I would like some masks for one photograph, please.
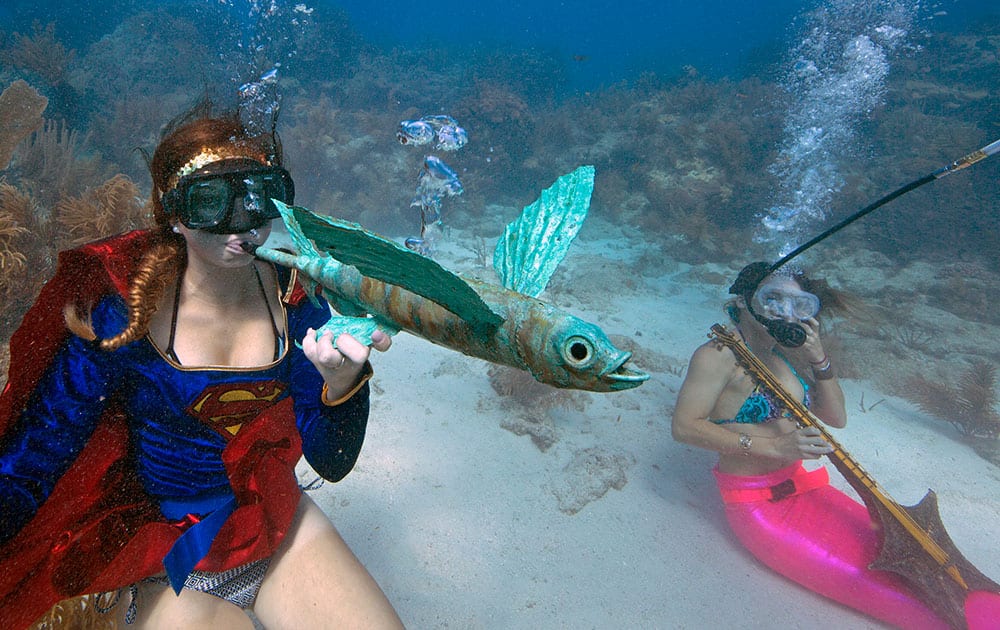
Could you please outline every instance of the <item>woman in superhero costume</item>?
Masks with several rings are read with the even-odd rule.
[[[153,229],[124,234],[60,254],[59,267],[12,338],[10,378],[0,400],[0,615],[6,628],[25,628],[59,600],[87,593],[118,592],[118,618],[137,627],[252,628],[247,608],[267,627],[400,627],[400,621],[388,600],[324,514],[299,488],[294,469],[301,456],[324,478],[336,482],[352,469],[363,442],[369,407],[370,349],[349,335],[313,334],[331,315],[325,302],[310,301],[287,271],[254,260],[239,244],[264,242],[278,213],[270,199],[293,203],[293,182],[282,166],[277,136],[251,137],[236,117],[202,115],[181,120],[167,131],[151,158]],[[371,346],[386,351],[391,339],[376,332]]]

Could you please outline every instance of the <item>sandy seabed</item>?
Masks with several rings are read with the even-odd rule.
[[[354,471],[338,484],[325,484],[311,493],[385,591],[407,626],[414,629],[455,628],[882,628],[880,623],[821,597],[769,571],[746,552],[729,532],[711,473],[717,455],[672,441],[669,418],[690,352],[705,340],[710,324],[721,321],[727,286],[691,281],[687,264],[671,263],[635,272],[635,261],[663,255],[654,246],[599,223],[585,226],[543,298],[636,344],[635,364],[651,373],[651,379],[638,389],[612,395],[551,390],[530,396],[502,395],[490,384],[490,364],[402,333],[387,354],[375,356],[372,411],[365,445]],[[949,424],[923,414],[909,402],[880,391],[871,380],[842,379],[850,422],[834,436],[890,495],[904,505],[916,504],[930,487],[937,491],[942,519],[959,550],[986,575],[1000,581],[1000,557],[994,544],[1000,527],[1000,468],[978,456]],[[444,235],[436,259],[447,268],[489,278],[470,235],[454,228]],[[832,484],[854,494],[830,464]],[[305,482],[311,475],[304,463],[299,469]],[[732,276],[732,270],[719,267],[720,277]]]

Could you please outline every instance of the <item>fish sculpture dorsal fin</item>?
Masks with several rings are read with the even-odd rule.
[[[301,234],[312,241],[317,249],[328,254],[339,262],[356,267],[361,274],[399,287],[433,301],[469,323],[480,334],[487,335],[493,332],[503,321],[466,282],[431,259],[366,230],[357,224],[314,213],[304,208],[296,206],[290,209]]]
[[[537,200],[523,209],[521,215],[507,226],[494,251],[494,268],[505,288],[534,297],[540,295],[563,258],[587,215],[594,184],[594,166],[581,166],[572,172],[558,178],[554,184],[542,192]]]

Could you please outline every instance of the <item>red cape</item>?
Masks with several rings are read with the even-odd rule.
[[[189,524],[167,523],[127,463],[128,435],[125,414],[118,408],[107,409],[91,439],[34,517],[15,537],[0,548],[0,619],[15,630],[28,627],[58,601],[78,595],[116,589],[163,571],[162,558]],[[293,470],[302,453],[289,398],[266,411],[269,421],[249,423],[254,431],[243,431],[224,449],[223,458],[239,505],[216,536],[209,554],[197,566],[198,570],[220,571],[273,554],[287,531],[301,494]],[[63,307],[73,302],[89,309],[103,296],[113,292],[124,296],[136,266],[155,239],[153,231],[135,231],[60,253],[56,275],[45,285],[10,342],[10,365],[8,382],[0,398],[0,437],[15,423],[41,375],[68,334],[63,319]],[[291,303],[305,295],[298,286]]]

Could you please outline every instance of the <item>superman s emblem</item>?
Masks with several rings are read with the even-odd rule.
[[[186,411],[227,439],[232,439],[246,423],[250,422],[264,410],[274,404],[284,391],[284,386],[276,380],[259,382],[227,383],[219,384],[206,388]]]

